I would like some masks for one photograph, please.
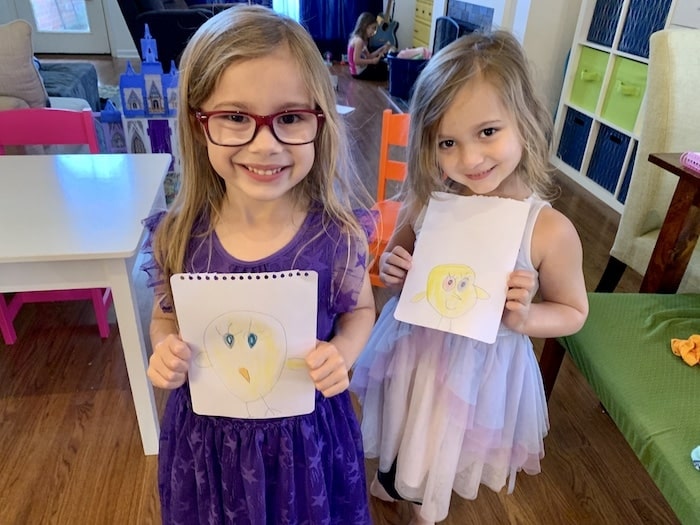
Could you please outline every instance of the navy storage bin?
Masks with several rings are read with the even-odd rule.
[[[604,46],[611,47],[613,42],[618,21],[622,8],[623,0],[597,0],[588,33],[587,40]]]
[[[587,177],[593,180],[611,193],[615,191],[627,151],[630,138],[626,135],[605,125],[601,124],[599,129],[589,167],[588,166]]]
[[[617,197],[618,201],[624,204],[626,200],[626,197],[628,192],[636,157],[638,143],[635,143],[634,145],[632,154],[627,168],[625,173],[620,191]]]
[[[558,148],[557,155],[567,164],[577,170],[580,170],[585,149],[592,122],[592,118],[568,107]]]
[[[651,34],[664,28],[665,22],[670,8],[671,0],[631,0],[627,16],[625,20],[619,46],[620,51],[647,58],[649,54],[649,41]]]
[[[389,78],[388,89],[391,96],[400,98],[407,101],[409,100],[412,88],[420,72],[427,63],[427,59],[400,59],[392,56],[388,56]]]

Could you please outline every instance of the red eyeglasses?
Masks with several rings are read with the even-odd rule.
[[[262,126],[267,126],[278,141],[288,145],[301,145],[313,142],[316,138],[326,118],[321,110],[299,109],[291,109],[265,116],[256,115],[239,111],[194,111],[194,116],[202,125],[210,142],[217,145],[231,147],[244,145],[253,141]]]

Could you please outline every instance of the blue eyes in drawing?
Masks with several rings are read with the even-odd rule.
[[[223,340],[226,346],[231,350],[235,344],[235,336],[229,332],[223,334]],[[253,350],[258,340],[258,336],[252,332],[248,334],[247,339],[248,347]]]
[[[258,339],[257,335],[253,333],[249,333],[248,336],[247,340],[249,348],[253,348],[256,344]]]

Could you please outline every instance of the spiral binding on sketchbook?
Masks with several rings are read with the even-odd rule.
[[[312,272],[299,270],[290,270],[288,271],[248,274],[228,274],[206,273],[180,273],[173,275],[174,279],[182,281],[188,280],[189,281],[240,281],[249,280],[247,281],[257,280],[280,279],[296,277],[309,277]]]
[[[700,174],[700,152],[696,152],[690,151],[682,154],[680,158],[681,164],[685,167]]]

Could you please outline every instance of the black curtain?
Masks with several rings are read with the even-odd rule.
[[[300,0],[300,21],[307,29],[315,41],[320,53],[331,52],[334,60],[339,60],[342,54],[347,53],[347,45],[350,34],[354,28],[356,20],[361,13],[367,11],[376,15],[383,11],[383,0]]]

